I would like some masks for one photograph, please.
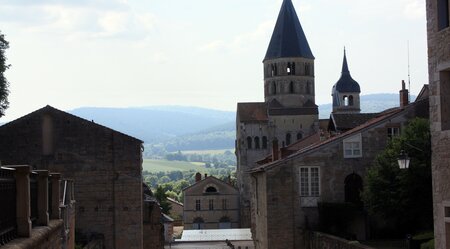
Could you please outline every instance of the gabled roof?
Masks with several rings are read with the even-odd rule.
[[[206,182],[207,181],[211,181],[223,184],[229,187],[234,189],[234,190],[238,191],[238,189],[234,186],[213,176],[207,176],[201,180],[187,187],[182,190],[183,192],[191,188],[200,184],[202,184]]]
[[[345,48],[344,50],[344,55],[342,69],[341,76],[337,83],[333,86],[333,93],[336,91],[343,93],[344,92],[359,93],[361,92],[359,84],[351,77],[348,67]]]
[[[254,102],[252,103],[238,103],[237,110],[237,114],[240,122],[255,122],[268,121],[267,104],[264,102]]]
[[[330,116],[328,130],[341,131],[346,131],[354,128],[365,123],[370,120],[376,117],[380,113],[331,113]]]
[[[38,115],[50,113],[53,113],[68,117],[69,118],[76,120],[80,122],[84,122],[89,125],[102,128],[110,131],[116,134],[124,136],[141,143],[143,143],[143,141],[136,138],[120,132],[107,127],[79,117],[69,113],[60,110],[53,107],[49,105],[28,114],[17,119],[0,126],[0,129],[9,127],[14,125],[15,124],[33,116]]]
[[[314,59],[314,58],[306,38],[291,0],[284,0],[281,8],[278,17],[272,36],[264,61],[271,59],[291,57],[301,57],[310,59]]]

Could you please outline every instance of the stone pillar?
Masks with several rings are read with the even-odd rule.
[[[38,219],[37,221],[38,225],[47,226],[49,222],[48,203],[48,182],[49,172],[46,170],[35,170],[38,174]]]
[[[52,208],[52,212],[50,218],[51,219],[60,219],[60,184],[61,174],[57,173],[52,173],[50,176],[52,184],[52,194],[51,192],[52,198],[52,204],[51,202]]]
[[[17,229],[17,233],[19,237],[30,237],[31,233],[32,225],[30,218],[31,213],[30,204],[30,177],[31,167],[23,165],[24,166],[9,166],[15,169],[16,189],[16,211]]]

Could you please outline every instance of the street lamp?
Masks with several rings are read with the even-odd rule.
[[[398,158],[398,164],[400,169],[405,169],[409,168],[410,159],[407,153],[403,150],[401,150],[401,151]]]

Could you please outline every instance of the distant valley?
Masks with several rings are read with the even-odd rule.
[[[108,108],[86,107],[74,109],[68,112],[138,138],[144,141],[147,149],[158,151],[162,150],[168,152],[191,150],[229,149],[234,147],[235,133],[235,121],[236,113],[231,111],[222,111],[204,108],[195,107],[173,106],[155,106],[151,107],[127,108]],[[361,96],[361,104],[362,112],[378,112],[390,108],[398,106],[398,94],[372,94]],[[319,105],[320,119],[328,118],[332,108],[331,104]]]

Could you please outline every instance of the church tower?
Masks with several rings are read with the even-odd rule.
[[[337,83],[333,87],[332,91],[333,105],[333,113],[360,113],[360,92],[361,92],[359,84],[351,76],[348,67],[345,48],[344,49],[344,55],[341,76]]]
[[[315,103],[314,70],[314,58],[291,0],[284,0],[263,62],[264,70],[264,102],[237,103],[236,132],[237,182],[240,194],[240,211],[241,227],[250,227],[252,223],[250,214],[256,210],[251,205],[251,200],[255,192],[252,188],[252,178],[249,171],[258,166],[257,161],[265,158],[274,151],[277,156],[280,148],[286,147],[301,139],[317,132],[318,128],[318,107]]]
[[[268,103],[275,100],[285,107],[303,107],[307,106],[311,107],[315,103],[314,94],[314,58],[291,0],[284,0],[273,32],[272,37],[263,62],[264,66],[264,86],[265,102]]]

